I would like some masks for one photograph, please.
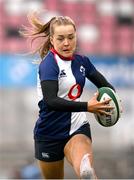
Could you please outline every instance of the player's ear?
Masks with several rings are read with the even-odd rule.
[[[54,37],[50,36],[50,42],[53,46],[53,38]]]

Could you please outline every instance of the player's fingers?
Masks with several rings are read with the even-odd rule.
[[[100,109],[109,109],[110,110],[115,108],[112,106],[108,106],[104,105],[106,106],[102,105],[99,107],[97,108]]]
[[[103,104],[109,104],[109,102],[113,99],[109,98],[101,102]]]
[[[100,104],[105,105],[109,104],[112,99],[108,98],[108,99],[101,101]]]
[[[94,96],[97,100],[97,98],[99,94],[98,90],[95,94],[94,92]]]
[[[102,115],[106,115],[111,116],[111,112],[107,112],[103,110],[99,110],[98,113]]]

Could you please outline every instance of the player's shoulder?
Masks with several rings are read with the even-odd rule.
[[[83,59],[85,57],[83,55],[76,53],[75,52],[74,57],[77,59]]]
[[[91,62],[89,57],[84,55],[79,54],[75,54],[75,59],[76,59],[82,62],[83,63]]]
[[[42,63],[49,61],[49,62],[54,60],[54,55],[49,51],[45,57],[43,58]]]
[[[48,52],[48,53],[43,59],[40,64],[40,66],[44,66],[47,65],[55,63],[53,64],[57,63],[56,62],[52,53],[50,52]]]

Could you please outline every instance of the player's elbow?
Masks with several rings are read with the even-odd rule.
[[[47,107],[49,110],[53,110],[53,111],[57,110],[55,103],[55,100],[51,99],[52,100],[47,100],[46,103]]]

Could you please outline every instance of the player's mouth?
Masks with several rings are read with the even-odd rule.
[[[68,49],[61,50],[65,53],[72,53],[72,51]]]
[[[63,49],[64,52],[69,52],[71,50],[67,49]]]

